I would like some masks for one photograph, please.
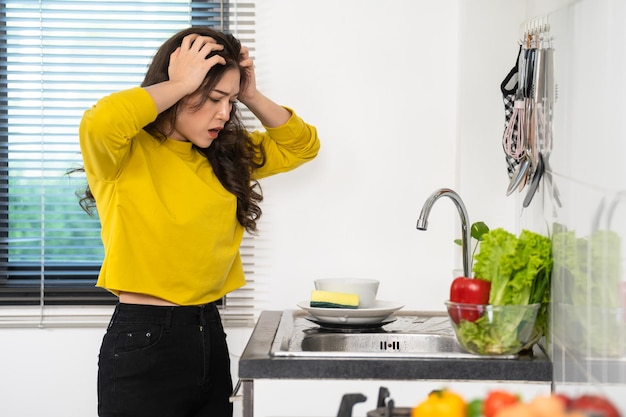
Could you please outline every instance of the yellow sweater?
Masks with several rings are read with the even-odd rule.
[[[105,254],[97,285],[117,294],[121,291],[144,293],[181,305],[196,305],[214,301],[246,284],[239,252],[244,229],[236,219],[236,197],[221,185],[206,158],[193,149],[191,143],[168,139],[161,143],[142,129],[157,117],[156,105],[144,89],[138,87],[106,96],[85,113],[80,126],[80,143],[88,182],[95,197],[102,228],[101,233]],[[293,113],[286,125],[249,134],[256,143],[263,141],[267,154],[267,164],[253,174],[258,178],[290,170],[314,158],[320,148],[316,130]]]

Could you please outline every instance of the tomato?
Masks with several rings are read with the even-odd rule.
[[[482,279],[463,277],[461,276],[454,279],[450,288],[450,301],[459,303],[474,304],[489,304],[489,295],[491,287],[491,282]],[[475,321],[480,317],[481,313],[478,309],[474,310],[470,309],[462,309],[454,310],[451,310],[451,318],[457,323],[461,320]]]
[[[445,389],[432,391],[425,400],[412,409],[411,417],[466,417],[466,404],[461,396]]]
[[[595,413],[599,413],[604,417],[620,417],[620,413],[612,403],[606,397],[588,394],[587,395],[583,395],[577,398],[572,399],[570,406],[571,410]]]
[[[520,402],[519,396],[503,390],[491,390],[488,394],[484,401],[483,408],[483,413],[485,417],[495,417],[496,413],[507,406],[513,405]]]
[[[568,395],[561,393],[553,393],[552,396],[561,401],[566,409],[569,409],[571,404],[572,400]]]

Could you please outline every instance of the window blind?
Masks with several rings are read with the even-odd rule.
[[[89,0],[24,0],[0,2],[0,305],[75,305],[116,303],[115,297],[94,285],[103,256],[98,218],[87,215],[79,206],[75,192],[86,184],[84,174],[66,174],[70,169],[82,166],[77,134],[82,113],[105,94],[140,84],[154,52],[173,33],[190,26],[212,26],[219,30],[230,31],[254,52],[254,4],[231,1],[118,1],[96,2]],[[254,297],[252,284],[223,300],[223,306],[236,319],[250,317]],[[248,278],[254,274],[254,239],[246,235],[241,250]],[[252,114],[244,114],[244,120],[253,128],[256,122]]]

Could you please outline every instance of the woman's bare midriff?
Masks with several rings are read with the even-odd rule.
[[[174,306],[178,305],[160,298],[145,294],[129,292],[120,292],[119,297],[119,303],[132,304],[153,305],[162,306]]]

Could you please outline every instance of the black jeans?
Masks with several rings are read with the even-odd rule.
[[[229,400],[232,390],[229,354],[219,312],[214,304],[174,307],[118,304],[103,340],[99,356],[98,387],[98,412],[100,417],[209,417],[232,417],[232,405]]]

